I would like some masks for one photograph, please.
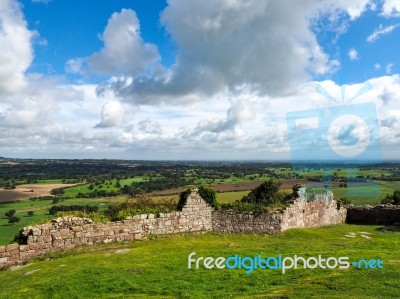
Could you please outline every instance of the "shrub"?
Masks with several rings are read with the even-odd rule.
[[[218,204],[217,205],[216,195],[216,191],[211,188],[203,186],[202,186],[198,188],[198,193],[204,200],[206,202],[212,207],[217,208]],[[179,201],[177,207],[177,211],[181,211],[186,204],[188,196],[190,195],[191,191],[190,187],[189,189],[185,190],[186,191],[181,192]]]
[[[131,200],[127,200],[123,203],[117,204],[111,204],[105,212],[105,215],[113,221],[122,220],[126,219],[126,217],[131,216],[142,214],[150,214],[167,213],[173,211],[176,207],[172,204],[164,203],[160,204],[153,202],[151,199],[144,195],[140,195]]]
[[[19,222],[20,220],[20,218],[15,216],[11,216],[13,217],[9,217],[8,222],[9,223],[13,224]]]
[[[62,206],[53,206],[49,209],[49,213],[50,215],[54,215],[58,212],[65,212],[76,211],[80,211],[88,213],[97,213],[99,208],[96,206],[83,205],[85,206],[78,205],[74,205],[66,206],[60,205]]]
[[[381,203],[386,204],[400,205],[400,190],[398,189],[391,194],[392,195],[387,194],[383,200],[382,199]]]
[[[52,204],[56,204],[61,200],[58,198],[53,198],[52,200]]]
[[[34,201],[38,201],[37,200],[41,201],[46,200],[52,200],[55,198],[52,196],[41,196],[39,197],[32,197],[28,200]]]
[[[211,206],[215,208],[217,208],[217,206],[216,191],[213,189],[208,187],[202,186],[198,189],[198,194]]]
[[[189,189],[186,190],[180,193],[180,196],[179,201],[177,206],[177,210],[180,211],[182,211],[183,207],[186,205],[187,199],[191,192],[191,190]]]
[[[351,203],[351,199],[344,197],[341,198],[336,201],[341,205],[350,205]]]
[[[299,191],[302,186],[301,184],[295,184],[295,186],[294,184],[292,188],[293,192],[292,195],[293,199],[295,199],[299,198]]]
[[[35,216],[34,215],[34,211],[28,211],[27,213],[29,217]]]
[[[56,189],[52,189],[50,192],[51,194],[56,196],[65,194],[65,192],[64,188],[54,188]]]
[[[259,186],[253,190],[247,195],[242,198],[241,201],[250,203],[268,205],[275,204],[282,201],[282,197],[278,194],[280,189],[281,183],[279,182],[275,182],[271,179],[266,181]]]
[[[13,209],[8,211],[4,214],[6,217],[12,218],[10,217],[13,217],[15,215],[16,211],[17,210]]]

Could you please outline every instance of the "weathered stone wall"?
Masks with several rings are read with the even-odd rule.
[[[342,207],[338,209],[337,201],[331,200],[323,200],[310,202],[300,201],[295,201],[291,204],[281,213],[277,212],[273,213],[254,214],[252,213],[236,213],[232,211],[214,211],[212,219],[213,221],[213,230],[226,233],[262,233],[275,234],[293,228],[299,228],[316,227],[340,223],[344,222],[346,218],[346,209]]]
[[[348,207],[346,222],[350,224],[368,224],[387,225],[396,223],[400,223],[400,206],[393,205],[387,204],[389,205],[371,206],[356,206]]]
[[[341,223],[345,221],[346,217],[346,209],[342,207],[338,208],[338,203],[334,200],[319,200],[308,202],[300,201],[296,201],[287,207],[283,214],[282,221],[281,231],[293,228],[304,228],[324,226],[328,225]]]
[[[262,233],[275,234],[281,231],[282,214],[278,213],[264,213],[260,214],[250,213],[237,213],[233,211],[227,210],[228,211],[221,210],[223,211],[213,211],[213,230],[218,232],[229,233]]]
[[[104,223],[94,223],[89,219],[74,217],[66,217],[55,219],[50,223],[27,227],[22,230],[20,244],[15,243],[5,246],[0,246],[0,269],[9,266],[23,263],[29,258],[43,255],[47,253],[61,251],[79,246],[143,239],[152,234],[164,234],[212,230],[227,233],[263,233],[274,234],[291,228],[314,227],[339,223],[344,221],[346,217],[346,209],[342,208],[338,209],[336,201],[328,200],[307,202],[303,201],[293,201],[283,212],[256,214],[236,213],[232,211],[215,211],[198,195],[197,191],[193,190],[181,212],[175,212],[156,215],[152,214],[145,214],[129,217],[123,221]]]
[[[181,212],[161,213],[159,215],[149,214],[144,214],[130,217],[124,221],[111,222],[103,224],[101,223],[94,223],[89,219],[74,217],[66,217],[55,219],[50,223],[24,228],[21,235],[24,240],[19,244],[16,243],[5,246],[0,246],[0,268],[22,263],[29,258],[43,255],[47,253],[61,251],[79,246],[89,245],[122,241],[131,241],[135,239],[141,239],[152,234],[164,234],[185,232],[192,231],[208,231],[212,229],[212,208],[194,191],[189,196],[186,203]]]

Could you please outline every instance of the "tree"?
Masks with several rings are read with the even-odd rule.
[[[57,188],[52,190],[51,190],[50,194],[51,192],[51,194],[56,196],[65,194],[65,190],[62,188]]]
[[[280,182],[276,182],[271,179],[266,181],[252,191],[247,195],[243,197],[241,201],[244,202],[254,203],[261,204],[269,205],[274,204],[280,201],[282,197],[278,195],[278,193],[280,189],[281,184]]]
[[[8,211],[5,213],[5,216],[10,218],[14,216],[16,212],[16,211],[17,210],[13,209]]]
[[[28,211],[28,216],[30,217],[34,216],[34,211]]]
[[[302,185],[300,184],[295,184],[295,186],[294,184],[292,188],[293,192],[292,195],[293,199],[295,199],[299,198],[299,191],[301,187],[302,189]]]
[[[11,216],[13,217],[9,217],[8,222],[8,223],[15,224],[13,223],[18,223],[20,220],[20,218],[15,216]]]
[[[400,205],[400,190],[398,189],[394,191],[392,195],[387,194],[383,200],[381,201],[383,204],[387,204]]]

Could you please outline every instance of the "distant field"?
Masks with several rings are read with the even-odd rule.
[[[79,193],[86,194],[91,192],[94,190],[101,191],[99,190],[104,190],[109,192],[112,191],[118,191],[119,189],[117,186],[117,180],[113,179],[114,180],[107,180],[103,183],[91,183],[81,184],[73,187],[67,188],[65,190],[65,195],[74,197],[78,195]],[[126,185],[130,185],[134,182],[140,182],[148,180],[146,177],[134,177],[136,178],[121,179],[120,182],[120,186],[123,187]],[[91,185],[93,185],[93,189],[89,189]]]
[[[51,195],[50,191],[54,189],[64,187],[73,186],[76,184],[65,184],[55,183],[57,184],[49,183],[45,184],[44,182],[39,184],[27,184],[17,185],[15,189],[6,189],[0,188],[0,203],[4,202],[29,199],[29,198],[34,197],[47,196]]]
[[[211,188],[218,192],[225,192],[246,191],[251,190],[259,186],[264,181],[255,181],[251,182],[246,182],[228,183],[224,183],[210,184]],[[169,195],[178,194],[187,189],[187,187],[182,187],[180,188],[167,189],[165,190],[152,192],[151,195]],[[293,185],[298,184],[304,184],[309,181],[303,180],[282,180],[282,184],[281,189],[291,189]]]

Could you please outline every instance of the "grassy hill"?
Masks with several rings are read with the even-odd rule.
[[[15,270],[0,271],[0,298],[400,298],[398,280],[400,276],[400,232],[383,231],[381,226],[341,225],[315,229],[294,229],[278,235],[232,235],[212,233],[201,235],[172,235],[156,236],[149,240],[82,248],[45,257],[31,262],[28,266]],[[225,257],[235,254],[253,256],[260,254],[264,256],[276,255],[291,256],[296,254],[305,257],[322,255],[338,257],[347,256],[352,260],[380,258],[383,262],[384,269],[359,269],[351,267],[345,270],[333,269],[292,269],[283,274],[278,270],[266,270],[256,269],[246,276],[244,269],[188,269],[187,264],[188,255],[192,252],[196,252],[198,256]]]

